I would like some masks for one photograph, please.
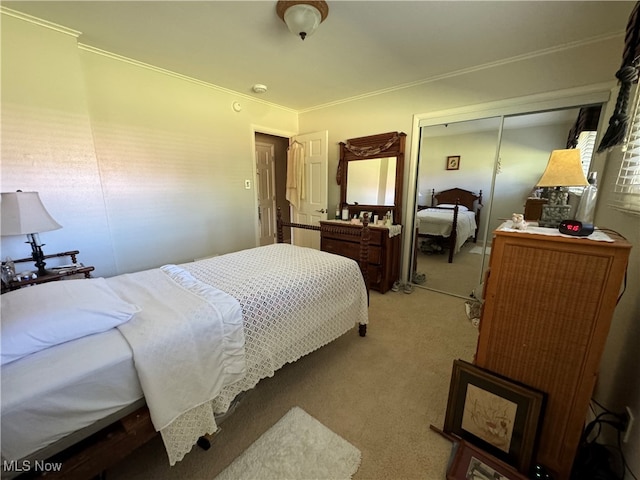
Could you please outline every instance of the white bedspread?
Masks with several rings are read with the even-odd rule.
[[[418,228],[419,234],[423,234],[446,237],[448,238],[451,234],[453,223],[453,209],[446,209],[428,208],[419,211],[417,214]],[[460,249],[467,239],[474,236],[477,226],[474,212],[470,211],[459,211],[457,221],[457,233],[456,244],[454,253],[458,253]]]
[[[118,293],[124,298],[134,298],[142,307],[142,312],[118,328],[131,347],[136,368],[155,429],[161,432],[172,465],[183,458],[200,436],[217,430],[211,403],[224,387],[241,379],[245,372],[242,314],[238,301],[226,293],[195,279],[186,271],[174,265],[155,270],[120,276],[116,284]]]
[[[247,373],[242,380],[224,388],[213,404],[216,413],[224,413],[238,393],[253,388],[260,379],[273,376],[276,370],[329,343],[359,324],[368,324],[368,306],[366,288],[357,262],[348,258],[308,248],[297,247],[289,244],[275,244],[223,255],[184,265],[196,278],[213,285],[230,294],[241,303],[244,318]]]

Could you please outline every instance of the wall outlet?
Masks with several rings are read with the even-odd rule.
[[[626,405],[625,410],[627,418],[626,427],[622,434],[622,439],[623,443],[627,443],[630,437],[630,434],[634,426],[635,418],[630,408]]]

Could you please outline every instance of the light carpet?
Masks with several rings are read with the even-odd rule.
[[[355,447],[298,407],[294,407],[274,425],[262,435],[224,470],[217,476],[215,480],[245,480],[256,479],[265,480],[330,479],[335,480],[350,479],[360,466],[361,452]]]

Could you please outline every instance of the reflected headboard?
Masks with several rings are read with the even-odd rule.
[[[471,211],[475,211],[478,215],[480,209],[482,206],[482,190],[480,190],[478,195],[470,191],[458,188],[453,188],[436,193],[434,188],[432,192],[432,208],[442,204],[455,204],[457,203],[466,207]]]

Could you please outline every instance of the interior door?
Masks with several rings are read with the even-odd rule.
[[[259,228],[260,230],[259,241],[260,246],[271,244],[275,243],[276,212],[275,171],[275,162],[274,145],[261,142],[256,142],[256,167],[258,206]]]
[[[299,208],[292,207],[291,218],[294,223],[319,225],[320,220],[327,220],[328,158],[328,130],[295,136],[292,140],[299,142],[304,148],[304,196],[301,200]],[[292,229],[292,243],[301,246],[320,249],[320,232],[300,229]]]

